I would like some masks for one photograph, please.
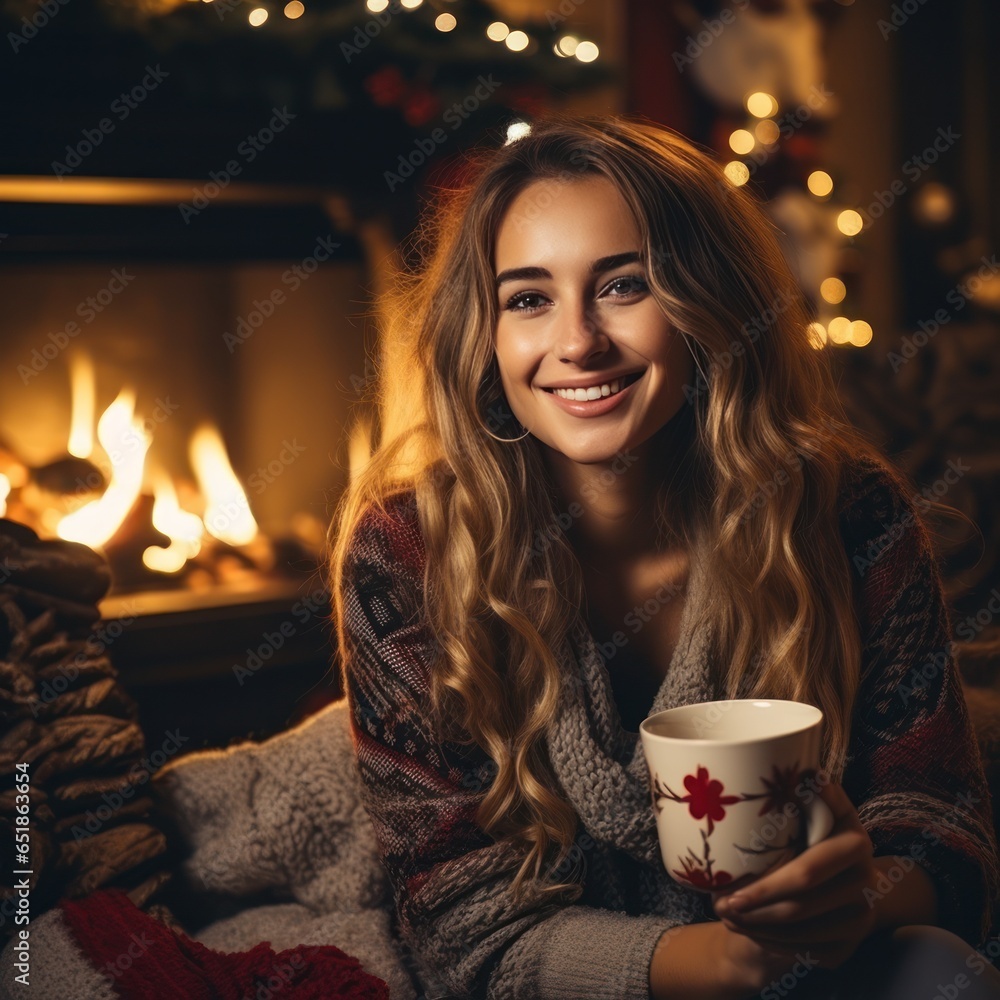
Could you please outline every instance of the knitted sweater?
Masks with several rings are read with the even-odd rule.
[[[387,517],[371,508],[353,535],[345,575],[346,624],[345,683],[361,781],[361,792],[393,890],[399,933],[411,949],[428,997],[453,994],[489,998],[647,998],[649,962],[659,937],[670,927],[714,919],[708,896],[680,886],[667,876],[660,859],[645,761],[637,734],[622,729],[605,664],[581,615],[575,618],[565,648],[555,651],[565,674],[560,711],[545,738],[553,772],[581,822],[570,858],[545,878],[579,883],[582,892],[574,902],[557,903],[535,891],[516,902],[509,886],[521,859],[510,847],[486,834],[475,821],[476,810],[495,773],[495,764],[474,744],[439,742],[429,722],[430,674],[438,654],[423,609],[424,548],[412,489],[390,498]],[[984,942],[1000,880],[987,785],[955,665],[941,589],[930,545],[909,503],[879,466],[861,462],[844,477],[840,518],[841,535],[855,571],[856,604],[862,642],[862,681],[854,711],[844,785],[878,854],[906,854],[931,873],[939,892],[940,923],[975,944]],[[693,627],[694,610],[710,581],[695,558],[674,657],[649,712],[721,697],[710,681],[711,624]]]

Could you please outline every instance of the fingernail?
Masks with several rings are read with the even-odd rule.
[[[748,905],[748,898],[737,893],[727,897],[729,905],[735,912],[740,912]]]

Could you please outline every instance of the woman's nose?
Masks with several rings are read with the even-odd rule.
[[[602,353],[607,349],[608,338],[584,303],[580,302],[562,302],[556,321],[556,329],[554,351],[561,361],[580,363],[586,362],[592,356]]]

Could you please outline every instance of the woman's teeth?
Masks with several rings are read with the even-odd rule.
[[[628,377],[613,380],[609,383],[605,383],[585,388],[556,388],[551,391],[563,398],[570,400],[581,401],[594,400],[605,396],[614,395],[627,385]]]

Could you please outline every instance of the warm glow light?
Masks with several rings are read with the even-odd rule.
[[[10,481],[6,475],[0,473],[0,516],[6,515],[6,501],[11,489],[11,485]]]
[[[555,44],[555,49],[558,54],[565,56],[574,56],[581,40],[576,36],[568,34],[560,37]]]
[[[304,4],[299,0],[291,0],[284,8],[284,15],[290,19],[296,19],[304,13],[305,9]]]
[[[94,445],[93,430],[95,415],[95,379],[93,363],[88,354],[75,352],[70,359],[71,397],[71,426],[67,449],[70,454],[79,458],[87,458],[92,454]]]
[[[192,437],[189,448],[191,463],[206,503],[204,521],[206,530],[221,541],[234,545],[247,544],[258,534],[258,527],[251,513],[246,496],[231,466],[220,434],[214,426],[206,424],[199,427]]]
[[[592,41],[587,40],[585,41],[580,41],[577,45],[574,52],[575,58],[582,62],[587,63],[596,60],[599,54],[599,47]]]
[[[767,118],[775,114],[778,109],[778,102],[773,96],[765,92],[756,92],[749,95],[746,100],[746,106],[749,113],[755,117],[762,118]]]
[[[374,13],[378,13],[383,11],[389,6],[389,0],[366,0],[366,6],[368,10]]]
[[[873,337],[873,330],[870,324],[862,320],[856,320],[850,324],[849,335],[849,342],[856,347],[863,347],[870,343]]]
[[[750,177],[750,171],[746,164],[740,161],[731,161],[725,165],[724,170],[725,175],[730,182],[735,186],[741,186],[747,183]]]
[[[807,331],[812,346],[817,349],[821,349],[828,343],[828,336],[827,331],[823,324],[819,322],[814,322],[809,324]]]
[[[408,9],[417,9],[423,2],[423,0],[401,0],[401,4],[403,8]]]
[[[165,573],[174,573],[180,570],[188,560],[198,554],[205,529],[202,520],[196,515],[180,508],[176,492],[169,477],[160,474],[154,482],[154,503],[152,513],[152,524],[157,529],[171,539],[169,547],[149,546],[143,552],[143,563],[152,570]]]
[[[843,301],[846,295],[846,287],[844,283],[841,279],[835,277],[831,277],[824,280],[820,286],[820,294],[825,301],[832,304],[837,304]]]
[[[370,420],[361,418],[355,421],[350,433],[348,447],[348,460],[349,478],[354,481],[370,461],[372,453],[372,428]]]
[[[828,323],[828,333],[830,341],[836,344],[844,344],[849,342],[851,335],[851,322],[847,317],[841,316],[836,316]]]
[[[827,172],[820,170],[811,172],[807,179],[807,186],[810,192],[818,197],[826,197],[833,191],[833,181],[831,177]]]
[[[248,16],[249,23],[253,26],[259,26],[267,20],[268,12],[265,8],[258,7],[251,11]]]
[[[754,134],[759,141],[766,145],[770,145],[776,142],[780,136],[780,130],[777,124],[769,119],[765,119],[757,123],[754,130]]]
[[[102,415],[97,426],[98,439],[111,464],[111,480],[103,495],[61,519],[56,529],[58,536],[67,540],[81,542],[93,548],[101,547],[112,537],[138,498],[142,483],[145,456],[152,439],[134,413],[135,396],[131,390],[123,389]]]
[[[841,233],[848,236],[854,236],[861,232],[864,223],[860,214],[854,210],[848,209],[841,212],[837,219],[837,226]]]
[[[507,126],[505,145],[509,144],[529,134],[531,130],[530,123],[523,121],[514,121]]]
[[[913,210],[918,219],[926,223],[935,224],[941,224],[950,220],[956,212],[956,200],[953,191],[948,187],[938,182],[932,182],[925,183],[918,191],[913,204]]]
[[[444,33],[452,30],[457,26],[457,20],[454,15],[447,13],[442,13],[437,16],[434,23],[436,28]]]
[[[729,145],[735,153],[742,155],[748,153],[754,148],[755,142],[754,136],[748,131],[744,129],[740,129],[734,131],[729,138]]]
[[[486,30],[487,37],[494,41],[503,41],[510,32],[509,28],[503,21],[495,21],[490,23]]]
[[[507,47],[513,51],[520,51],[526,48],[529,42],[528,34],[521,30],[516,30],[511,32],[505,37],[504,41]]]

